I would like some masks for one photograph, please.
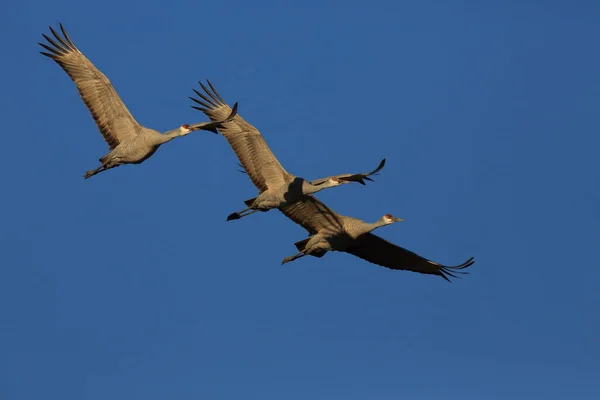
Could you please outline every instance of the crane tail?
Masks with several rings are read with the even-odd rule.
[[[256,196],[255,198],[252,198],[244,201],[244,203],[247,205],[245,206],[251,207],[255,200],[256,200]]]
[[[295,243],[294,244],[298,251],[301,252],[305,250],[306,245],[310,239],[310,237],[299,241]]]
[[[318,258],[319,258],[323,257],[326,253],[328,251],[323,250],[320,250],[313,252],[307,255],[312,256]]]
[[[308,243],[311,238],[312,237],[307,238],[299,241],[295,243],[294,244],[298,251],[300,252],[304,252],[306,248],[306,244]],[[327,251],[325,250],[319,250],[306,254],[307,255],[312,256],[317,258],[321,258],[325,255]]]

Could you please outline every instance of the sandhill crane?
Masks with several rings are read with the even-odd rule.
[[[397,222],[404,221],[387,213],[374,223],[368,223],[358,219],[338,214],[313,196],[303,196],[294,203],[280,208],[281,212],[289,218],[306,229],[311,236],[295,243],[298,253],[294,255],[283,259],[282,264],[286,263],[307,255],[322,257],[327,251],[339,251],[346,252],[370,262],[393,270],[406,270],[426,274],[438,275],[449,281],[449,277],[458,277],[454,274],[468,274],[462,270],[475,263],[473,256],[461,264],[454,266],[445,266],[426,259],[412,252],[387,241],[382,238],[371,233],[374,229]]]
[[[50,52],[39,52],[57,62],[75,83],[80,95],[93,117],[100,132],[109,146],[110,152],[99,159],[101,166],[94,170],[90,170],[84,175],[86,179],[100,172],[125,164],[139,164],[154,154],[161,145],[177,137],[186,135],[195,130],[206,130],[218,133],[217,129],[222,121],[215,121],[200,123],[192,125],[185,124],[176,129],[168,131],[163,134],[155,130],[144,127],[137,122],[127,108],[106,76],[91,63],[75,45],[68,35],[61,23],[60,28],[64,37],[60,36],[53,28],[49,27],[56,41],[42,33],[48,44],[37,43]],[[235,116],[237,102],[229,116],[225,116],[224,120]]]
[[[310,182],[289,173],[284,169],[270,149],[263,137],[257,129],[243,119],[239,114],[232,119],[223,123],[219,129],[221,133],[227,140],[233,149],[246,173],[259,191],[259,196],[245,201],[247,208],[231,214],[227,217],[227,221],[241,218],[258,211],[266,211],[293,203],[302,196],[345,183],[356,182],[365,184],[364,180],[372,180],[369,176],[374,175],[382,169],[385,163],[385,158],[374,171],[365,173],[336,175],[315,180]],[[221,121],[232,111],[215,89],[211,83],[207,80],[210,89],[200,82],[199,83],[206,94],[193,90],[202,100],[191,97],[189,98],[202,107],[191,106],[203,112],[213,121]]]

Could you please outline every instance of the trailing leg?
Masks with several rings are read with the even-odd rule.
[[[241,218],[254,213],[258,211],[264,211],[264,210],[247,208],[238,212],[235,212],[231,214],[227,217],[227,221],[240,219]]]
[[[306,250],[305,250],[301,252],[300,252],[295,255],[287,257],[283,259],[281,265],[285,264],[285,263],[293,261],[306,255]]]
[[[85,173],[84,175],[84,179],[87,179],[95,175],[108,169],[103,165],[101,165],[101,166],[94,170],[90,170]]]

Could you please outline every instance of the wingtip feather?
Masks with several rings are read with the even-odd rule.
[[[202,112],[208,112],[208,110],[207,109],[195,106],[192,105],[191,108],[198,110]]]
[[[466,261],[461,264],[454,266],[443,266],[439,271],[439,275],[441,276],[449,282],[451,282],[448,276],[457,279],[463,278],[459,275],[469,275],[469,272],[462,270],[474,264],[474,257],[471,257]]]
[[[220,95],[210,81],[211,80],[206,79],[207,82],[214,94],[215,94],[222,104],[226,104],[222,97]]]

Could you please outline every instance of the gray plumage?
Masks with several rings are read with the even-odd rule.
[[[94,170],[90,170],[84,175],[86,179],[100,172],[125,164],[139,164],[154,154],[161,145],[177,137],[186,135],[195,130],[208,130],[218,134],[217,129],[222,121],[214,121],[195,124],[191,126],[186,124],[162,134],[155,130],[144,127],[137,122],[127,108],[106,76],[92,64],[74,44],[61,24],[62,37],[51,27],[49,28],[55,40],[42,33],[48,44],[38,43],[49,52],[40,52],[58,63],[75,83],[81,97],[94,119],[99,130],[109,147],[110,152],[100,159],[101,166]],[[230,114],[222,120],[234,117],[237,108],[235,105]]]
[[[386,163],[384,158],[376,170],[367,173],[335,175],[311,181],[305,180],[286,171],[272,152],[261,134],[255,127],[245,121],[239,114],[229,121],[222,123],[219,130],[229,143],[239,160],[241,165],[260,193],[257,197],[244,201],[248,208],[228,215],[227,220],[238,219],[258,211],[266,211],[293,203],[304,195],[315,193],[321,190],[347,183],[354,182],[365,184],[364,180],[373,180],[368,177],[380,171]],[[194,91],[200,99],[189,97],[196,103],[202,107],[191,106],[201,111],[213,121],[220,121],[231,112],[231,109],[220,96],[211,83],[207,80],[209,88],[199,82],[204,92]]]
[[[280,208],[281,212],[293,221],[305,228],[311,236],[294,244],[299,252],[293,256],[287,257],[281,262],[284,264],[307,255],[322,257],[327,251],[342,251],[356,256],[372,263],[395,270],[406,270],[426,274],[438,275],[449,281],[449,277],[457,277],[457,274],[467,274],[463,270],[474,263],[473,256],[461,264],[454,266],[442,265],[424,258],[412,252],[385,240],[371,233],[374,229],[403,220],[387,214],[372,224],[358,219],[338,214],[313,196],[302,196],[304,197],[294,203]]]

